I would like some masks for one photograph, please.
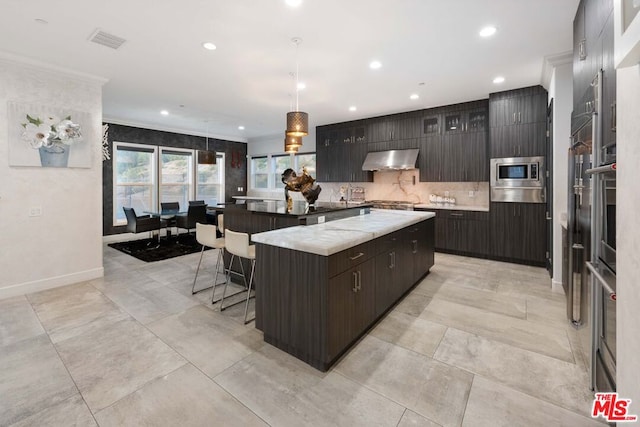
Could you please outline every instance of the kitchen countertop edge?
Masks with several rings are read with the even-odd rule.
[[[325,256],[331,255],[412,225],[435,216],[435,212],[415,211],[400,211],[372,209],[369,214],[313,225],[289,227],[255,234],[251,237],[253,242]]]

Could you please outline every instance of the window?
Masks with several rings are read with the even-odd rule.
[[[156,205],[155,189],[156,179],[155,165],[156,153],[155,147],[147,147],[115,143],[114,158],[114,223],[126,223],[123,207],[133,207],[138,215],[145,211],[154,209]]]
[[[269,176],[269,166],[268,159],[265,155],[265,157],[257,157],[251,159],[251,172],[252,188],[260,189],[264,189],[269,188],[268,178]]]
[[[209,205],[214,205],[225,200],[225,157],[223,153],[216,154],[216,165],[201,165],[196,163],[196,150],[154,146],[119,142],[114,142],[113,173],[114,200],[113,209],[113,225],[126,225],[123,207],[133,207],[138,215],[142,215],[146,212],[158,212],[160,202],[179,202],[181,210],[187,210],[189,200],[203,200]]]
[[[284,155],[272,156],[273,168],[272,166],[273,176],[273,186],[276,188],[280,187],[282,182],[281,177],[282,173],[287,169],[292,167],[291,155]]]
[[[295,171],[302,171],[303,167],[305,167],[310,175],[314,178],[316,178],[316,153],[307,153],[305,154],[295,154],[294,157]]]
[[[196,195],[195,199],[199,200],[203,200],[209,205],[216,205],[218,201],[225,201],[224,188],[224,171],[225,159],[223,154],[217,154],[216,159],[216,164],[214,165],[197,164],[197,178]]]
[[[251,172],[250,183],[252,189],[279,189],[282,187],[281,178],[282,173],[288,168],[294,169],[298,175],[301,173],[303,167],[307,167],[307,171],[312,177],[316,177],[316,153],[304,153],[302,154],[276,154],[251,158]]]
[[[181,150],[161,148],[160,161],[160,202],[178,202],[183,210],[188,205],[188,201],[192,200],[193,190],[193,150]]]

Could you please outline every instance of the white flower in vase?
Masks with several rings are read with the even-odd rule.
[[[73,123],[71,120],[65,119],[55,126],[56,133],[58,138],[63,143],[67,145],[71,145],[80,142],[82,139],[82,137],[80,125]]]
[[[51,126],[45,124],[41,124],[37,125],[33,123],[28,123],[24,125],[24,130],[22,134],[22,138],[30,144],[32,148],[37,149],[43,146],[49,146],[53,143],[50,139],[52,135],[51,134]]]

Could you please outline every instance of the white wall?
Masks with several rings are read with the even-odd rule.
[[[632,399],[632,413],[640,416],[640,237],[640,222],[638,218],[640,207],[640,65],[628,68],[617,70],[617,161],[618,165],[617,180],[617,319],[617,390],[621,397]]]
[[[284,154],[284,129],[282,134],[249,139],[247,146],[248,156],[254,156],[270,154]],[[315,127],[311,127],[309,135],[303,137],[303,145],[299,151],[300,153],[311,152],[315,152]]]
[[[571,114],[573,106],[573,85],[572,80],[573,76],[572,63],[570,62],[565,64],[555,65],[549,89],[549,98],[554,100],[553,121],[553,209],[552,217],[553,233],[553,285],[558,287],[562,285],[562,238],[561,219],[566,219],[567,209],[568,149],[570,144],[571,128]]]
[[[95,278],[103,275],[102,258],[102,191],[101,124],[102,118],[101,93],[103,80],[49,67],[45,65],[0,52],[0,219],[0,298],[11,296]],[[95,148],[90,168],[63,168],[13,167],[8,165],[8,109],[8,101],[71,109],[91,113],[91,123],[83,128],[84,144],[92,144]],[[42,216],[29,217],[30,207],[41,207]]]

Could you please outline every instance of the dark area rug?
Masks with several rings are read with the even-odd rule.
[[[133,241],[110,243],[108,246],[146,262],[153,262],[189,254],[201,251],[202,247],[196,240],[194,235],[182,234],[184,235],[174,236],[168,239],[162,237],[158,244],[157,238],[137,240]],[[209,247],[204,250],[209,250]]]

